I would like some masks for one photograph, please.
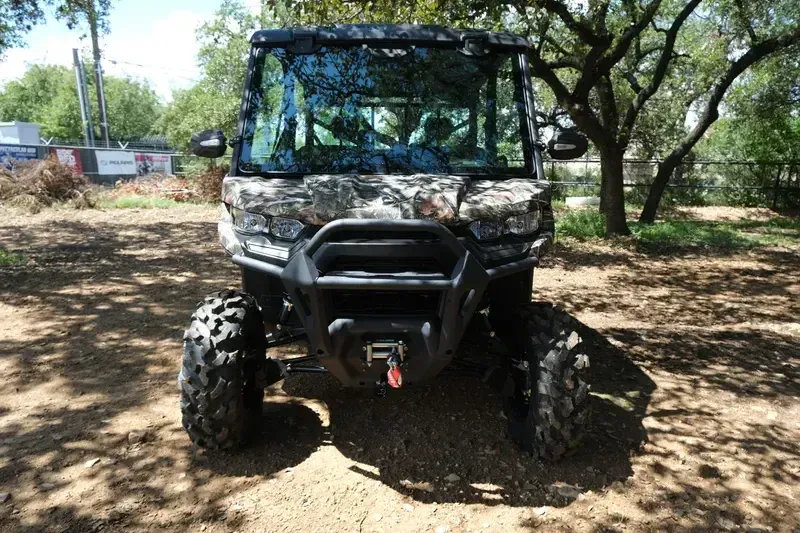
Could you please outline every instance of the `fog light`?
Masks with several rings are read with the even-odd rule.
[[[518,235],[528,235],[534,233],[538,230],[541,216],[538,209],[532,212],[521,215],[509,217],[506,221],[506,227],[510,233]]]
[[[304,224],[294,219],[280,218],[272,218],[269,227],[269,232],[274,236],[280,239],[289,240],[296,240],[304,228]]]
[[[248,212],[231,206],[230,211],[233,218],[233,223],[236,228],[242,232],[247,233],[259,233],[263,231],[267,222],[264,216]]]
[[[503,235],[504,229],[503,223],[494,221],[474,221],[469,226],[469,228],[477,240],[482,241],[497,238]]]

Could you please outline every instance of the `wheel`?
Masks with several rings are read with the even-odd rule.
[[[245,428],[250,426],[247,419],[261,413],[264,391],[259,385],[259,373],[266,363],[263,325],[260,312],[254,298],[246,293],[232,290],[226,290],[208,296],[199,304],[184,335],[184,352],[181,371],[178,379],[181,391],[182,424],[193,442],[200,447],[211,449],[227,449],[239,444],[243,440]]]
[[[582,350],[581,340],[576,330],[577,324],[567,313],[549,304],[541,303],[531,303],[522,307],[522,316],[526,329],[523,357],[515,362],[504,390],[504,405],[509,424],[510,435],[521,448],[545,460],[555,460],[572,452],[579,446],[590,419],[589,386],[588,382],[589,358]]]

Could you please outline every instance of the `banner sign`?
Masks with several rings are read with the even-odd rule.
[[[116,151],[106,151],[96,150],[95,153],[97,161],[98,175],[126,175],[133,176],[137,174],[137,170],[136,161],[132,152]]]
[[[171,161],[169,154],[158,154],[136,153],[135,158],[138,176],[144,176],[155,173],[162,174],[166,176],[172,174]]]
[[[82,174],[83,172],[82,163],[80,155],[80,150],[72,148],[50,147],[50,153],[57,158],[59,162],[73,169],[76,174]]]
[[[37,158],[37,151],[36,147],[23,146],[17,145],[0,145],[0,167],[4,168],[7,170],[12,170],[15,162],[32,160]]]

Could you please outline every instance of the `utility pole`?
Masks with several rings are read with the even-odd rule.
[[[106,106],[103,84],[101,61],[98,38],[97,19],[94,0],[91,0],[87,14],[90,30],[92,45],[95,75],[99,112],[99,118],[101,130],[105,142],[106,148],[110,148],[109,133]]]
[[[85,144],[88,147],[94,145],[94,137],[91,116],[91,110],[89,104],[86,86],[85,73],[83,65],[79,58],[78,49],[73,49],[73,59],[76,78],[76,86],[79,99],[82,123],[83,127]]]

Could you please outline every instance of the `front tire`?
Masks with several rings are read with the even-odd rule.
[[[226,449],[238,445],[243,439],[248,418],[261,413],[264,391],[258,385],[258,374],[266,361],[263,323],[255,298],[245,293],[229,289],[208,296],[199,304],[184,335],[184,353],[178,381],[181,388],[182,425],[193,442],[200,447],[211,449]]]
[[[582,350],[582,343],[577,331],[577,323],[570,315],[550,304],[532,303],[522,307],[522,316],[526,329],[523,358],[515,363],[505,389],[504,399],[511,437],[523,449],[545,460],[556,460],[575,451],[579,446],[588,425],[590,417],[589,386],[588,382],[589,358]]]

